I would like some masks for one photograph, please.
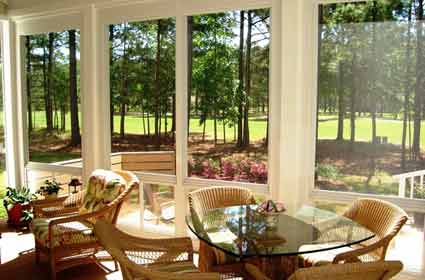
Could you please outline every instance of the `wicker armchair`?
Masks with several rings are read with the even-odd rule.
[[[72,195],[69,199],[61,200],[61,199],[47,203],[36,205],[36,216],[31,225],[31,229],[35,237],[36,262],[38,263],[40,259],[40,253],[48,255],[51,273],[51,279],[56,279],[56,273],[72,266],[89,263],[98,263],[98,259],[94,256],[102,247],[93,233],[93,225],[98,219],[106,220],[112,223],[116,223],[120,208],[130,192],[139,185],[139,181],[132,173],[126,172],[115,172],[103,170],[96,170],[91,175],[87,186],[84,193],[80,196]]]
[[[290,276],[289,280],[326,280],[330,279],[335,280],[356,280],[360,279],[365,280],[385,280],[390,279],[401,271],[403,264],[399,261],[378,261],[380,262],[358,263],[338,264],[300,269]],[[261,272],[256,266],[247,263],[246,270],[257,280],[271,280]]]
[[[241,205],[256,204],[253,194],[249,189],[238,187],[229,187],[221,186],[219,187],[210,187],[197,190],[189,193],[189,205],[191,214],[197,216],[201,221],[205,213],[205,212],[211,209],[234,206]],[[200,243],[200,248],[199,267],[202,272],[219,272],[224,274],[228,274],[229,277],[233,277],[237,275],[244,276],[244,268],[242,263],[236,258],[226,254],[220,250],[207,245],[206,243],[201,240]]]
[[[99,221],[94,225],[94,230],[96,235],[103,246],[120,265],[121,270],[124,280],[142,279],[147,280],[180,280],[186,277],[193,279],[208,280],[216,280],[220,279],[219,273],[199,273],[193,263],[193,252],[192,243],[190,238],[154,239],[150,239],[138,238],[127,234],[119,230],[111,224],[104,221]]]
[[[327,251],[303,255],[304,262],[304,266],[319,265],[330,263],[346,263],[372,261],[381,261],[385,260],[386,253],[389,245],[392,240],[396,236],[408,219],[407,213],[397,206],[387,202],[375,199],[357,199],[352,205],[344,214],[344,216],[353,220],[367,228],[371,231],[375,233],[375,238],[350,247],[346,247],[331,251]],[[302,249],[310,250],[321,245],[304,245]]]

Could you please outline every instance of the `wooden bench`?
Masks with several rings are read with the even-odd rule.
[[[136,172],[158,173],[174,175],[176,170],[175,165],[175,152],[171,151],[161,151],[157,152],[130,152],[116,153],[111,156],[112,170],[126,170]],[[157,224],[161,218],[165,220],[170,220],[174,218],[173,212],[174,206],[174,194],[173,187],[164,188],[161,189],[160,185],[143,183],[144,194],[146,199],[146,204],[151,212],[155,215]],[[164,208],[168,210],[167,215],[163,215]],[[137,194],[134,198],[138,199],[139,197]]]

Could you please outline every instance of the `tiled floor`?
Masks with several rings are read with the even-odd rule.
[[[7,228],[4,222],[0,222],[0,231],[2,234],[0,241],[1,264],[0,265],[0,279],[16,280],[25,279],[30,279],[37,280],[48,279],[48,272],[46,261],[40,265],[35,265],[35,259],[33,250],[34,242],[32,234],[15,232]],[[404,280],[414,280],[425,279],[424,266],[424,236],[423,232],[420,228],[409,225],[404,228],[389,252],[388,258],[402,260],[406,269],[395,279]],[[87,265],[69,269],[58,274],[58,280],[76,279],[81,280],[101,280],[105,279],[114,280],[122,279],[119,272],[107,273],[95,265]],[[120,222],[122,228],[135,234],[137,231],[138,224],[129,223],[130,219],[122,218]],[[153,234],[142,234],[149,237],[158,237],[157,233]],[[111,266],[110,262],[105,265]]]

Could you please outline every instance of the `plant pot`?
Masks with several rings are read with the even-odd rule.
[[[29,222],[30,221],[21,221],[21,219],[23,215],[23,211],[27,210],[31,210],[31,205],[29,204],[24,205],[20,204],[15,204],[11,209],[7,211],[8,216],[8,220],[7,222],[10,226],[19,227],[28,226]]]
[[[43,198],[48,199],[56,199],[58,197],[58,193],[54,193],[48,194],[46,193],[42,195],[45,197]]]

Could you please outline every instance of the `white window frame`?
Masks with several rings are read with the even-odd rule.
[[[187,16],[213,13],[232,10],[267,8],[274,10],[272,27],[277,21],[276,28],[272,28],[272,37],[280,38],[277,34],[280,29],[280,1],[276,0],[248,1],[239,0],[235,1],[227,1],[223,0],[215,1],[190,1],[160,0],[159,1],[133,4],[125,3],[109,3],[97,5],[98,29],[102,33],[107,32],[109,25],[125,22],[143,21],[174,17],[176,21],[176,127],[176,175],[165,175],[141,172],[137,172],[138,177],[145,182],[168,184],[175,186],[176,215],[176,235],[185,234],[186,194],[192,189],[217,185],[235,185],[247,187],[258,193],[270,195],[269,185],[279,186],[279,166],[280,112],[279,108],[280,100],[279,76],[281,64],[271,62],[270,80],[269,113],[270,122],[269,157],[269,184],[256,184],[233,181],[234,182],[189,177],[187,169],[188,156],[187,127],[187,53]],[[103,42],[99,42],[103,47],[102,65],[98,68],[103,84],[102,90],[105,102],[101,103],[105,111],[109,110],[109,85],[109,56],[107,40],[107,36],[103,36]],[[270,57],[274,57],[280,52],[280,39],[272,40],[271,49]],[[110,129],[105,129],[105,137],[111,140]],[[110,145],[104,156],[108,156],[110,152]],[[105,123],[109,125],[109,120]]]
[[[295,27],[299,13],[287,9],[293,7],[300,11],[299,2],[295,0],[282,1],[278,0],[206,0],[202,1],[188,0],[128,1],[123,0],[81,5],[72,9],[58,9],[56,5],[50,10],[35,8],[26,12],[11,13],[13,26],[16,22],[18,36],[76,28],[80,29],[81,63],[81,97],[83,140],[82,150],[83,166],[82,174],[84,179],[96,168],[110,168],[111,138],[109,124],[109,87],[108,58],[109,54],[107,41],[109,24],[130,21],[152,20],[157,18],[176,17],[176,112],[177,116],[176,143],[176,176],[147,173],[138,173],[139,178],[145,182],[169,184],[175,186],[176,214],[176,234],[185,234],[186,195],[189,190],[215,185],[235,185],[248,187],[257,193],[268,195],[275,199],[299,203],[302,182],[306,181],[300,175],[298,163],[299,153],[291,146],[299,141],[290,137],[292,128],[300,127],[297,116],[289,117],[294,111],[293,102],[299,100],[300,90],[296,89],[299,71],[292,71],[299,61],[290,58],[291,54],[296,54],[301,41]],[[269,147],[268,156],[269,176],[267,184],[254,184],[234,181],[232,182],[188,177],[187,170],[187,78],[187,43],[186,39],[187,16],[235,10],[269,8],[271,12],[270,79],[269,108]],[[17,112],[21,112],[14,128],[21,136],[23,142],[27,141],[26,128],[25,84],[23,82],[24,69],[20,53],[17,57],[17,63],[11,63],[18,76],[17,91],[20,97]],[[27,142],[16,145],[22,150],[21,171],[26,166]],[[49,169],[49,164],[29,163],[28,167]],[[290,85],[297,91],[282,88],[286,84]],[[23,44],[21,38],[17,43],[21,52]],[[286,50],[290,55],[283,56]],[[296,137],[304,136],[297,132]],[[58,167],[51,167],[52,172]],[[295,108],[299,111],[299,103]],[[295,126],[287,126],[288,122]]]
[[[25,171],[20,175],[19,182],[29,184],[26,170],[39,171],[47,171],[53,174],[60,172],[78,176],[83,176],[83,167],[67,167],[52,163],[29,162],[29,149],[27,123],[27,110],[26,87],[26,69],[24,63],[25,51],[24,36],[34,35],[51,32],[59,32],[72,29],[77,29],[81,30],[82,22],[82,14],[80,10],[66,10],[64,11],[54,11],[43,14],[39,14],[14,17],[13,21],[16,26],[15,34],[16,42],[16,63],[17,89],[19,101],[17,106],[19,125],[12,129],[21,135],[21,140],[18,144],[22,153],[19,160],[20,164],[20,168]],[[86,114],[82,113],[82,131],[84,132],[85,122],[84,118]],[[81,90],[81,104],[83,107],[84,98],[84,94]],[[82,145],[84,148],[84,137],[82,137]],[[81,83],[83,83],[83,76],[81,76]],[[81,157],[84,158],[83,152]]]
[[[315,168],[316,146],[316,125],[317,111],[318,57],[318,7],[323,4],[365,2],[361,0],[309,0],[311,3],[305,7],[304,13],[309,14],[311,19],[306,23],[313,35],[308,40],[313,47],[304,54],[308,55],[312,55],[312,59],[305,62],[305,67],[313,69],[313,82],[309,84],[305,97],[307,101],[308,107],[307,112],[309,121],[307,126],[311,136],[306,138],[308,142],[306,145],[308,151],[305,158],[307,164],[306,169],[309,172],[306,174],[307,184],[310,200],[324,201],[347,204],[351,203],[357,199],[363,197],[375,198],[385,200],[396,204],[406,211],[413,212],[425,212],[425,200],[419,199],[404,198],[395,196],[360,193],[350,192],[322,190],[315,188],[314,173]]]

